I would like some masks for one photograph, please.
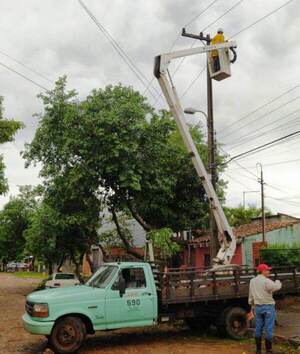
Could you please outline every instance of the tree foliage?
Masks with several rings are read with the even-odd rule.
[[[117,226],[120,213],[129,214],[139,222],[146,231],[168,227],[175,231],[207,225],[208,205],[205,193],[188,155],[174,121],[167,111],[156,112],[141,94],[130,87],[119,85],[93,90],[86,99],[79,101],[76,91],[66,91],[66,77],[57,80],[55,89],[40,95],[44,105],[44,111],[39,116],[39,124],[33,141],[27,145],[23,157],[27,160],[27,165],[41,163],[41,175],[44,179],[45,201],[49,207],[54,208],[67,225],[64,234],[65,248],[74,254],[79,254],[95,240],[99,223],[99,214],[103,205],[109,206]],[[201,130],[196,126],[190,128],[198,149],[204,161],[207,161],[206,145]],[[224,186],[220,180],[219,191],[222,196]],[[218,162],[223,159],[219,155]],[[129,244],[123,242],[128,249]]]
[[[295,243],[291,245],[283,244],[272,244],[267,247],[260,250],[260,255],[265,263],[275,266],[287,267],[292,266],[300,266],[300,244]]]
[[[256,218],[261,216],[261,209],[254,206],[250,206],[247,208],[242,207],[244,206],[238,206],[240,207],[232,208],[224,208],[225,213],[231,226],[237,226],[245,224],[251,223],[252,219]],[[266,210],[266,216],[271,215],[271,212],[268,210]]]
[[[0,144],[13,141],[14,137],[16,133],[23,125],[21,122],[11,119],[5,119],[4,116],[4,111],[3,98],[4,97],[0,96]],[[7,180],[5,177],[5,165],[3,159],[3,155],[0,155],[0,195],[5,194],[8,190],[8,185]]]
[[[166,260],[170,258],[180,250],[180,246],[175,242],[172,240],[173,232],[171,229],[167,228],[163,228],[159,230],[153,230],[149,232],[148,231],[147,237],[152,240],[153,246],[156,250],[162,260]]]
[[[10,199],[9,201],[0,212],[0,256],[5,258],[8,260],[19,260],[23,257],[26,240],[25,237],[25,232],[29,225],[30,216],[34,213],[37,204],[36,197],[36,191],[29,186],[20,187],[20,194]]]

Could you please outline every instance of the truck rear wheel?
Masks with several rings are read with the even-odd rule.
[[[84,324],[79,317],[75,317],[69,316],[63,318],[56,323],[52,331],[50,341],[51,345],[55,352],[60,354],[73,353],[77,351],[81,346],[86,335],[86,328]]]
[[[228,336],[233,339],[243,339],[246,335],[248,328],[247,313],[243,308],[239,307],[229,307],[224,309],[220,315],[217,325],[218,332],[222,336]]]

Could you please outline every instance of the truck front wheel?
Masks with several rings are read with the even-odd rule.
[[[237,340],[243,339],[246,335],[248,328],[247,313],[243,308],[239,307],[229,307],[224,309],[220,315],[217,325],[218,332],[222,336],[228,336],[233,339],[239,339]]]
[[[84,324],[79,317],[75,317],[69,316],[63,318],[56,323],[52,331],[50,341],[52,347],[56,353],[64,354],[76,352],[81,346],[86,335],[86,328]]]

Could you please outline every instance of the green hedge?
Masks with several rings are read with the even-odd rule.
[[[260,255],[263,261],[268,264],[274,266],[300,266],[300,244],[287,245],[285,244],[274,244],[266,248],[260,250]]]

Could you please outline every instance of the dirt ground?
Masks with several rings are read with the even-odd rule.
[[[88,337],[79,353],[82,354],[173,354],[218,354],[222,353],[231,354],[247,354],[254,353],[254,346],[252,341],[246,341],[240,342],[220,339],[212,336],[208,337],[204,336],[202,337],[186,329],[178,328],[168,326],[164,326],[160,328],[146,329],[135,329],[110,332],[104,332]],[[21,319],[24,310],[25,296],[33,290],[37,285],[40,280],[32,279],[23,279],[10,275],[0,274],[0,354],[34,354],[43,353],[47,347],[47,340],[42,336],[37,336],[31,335],[23,329]],[[297,352],[290,350],[277,349],[276,354],[286,353],[292,354]]]

